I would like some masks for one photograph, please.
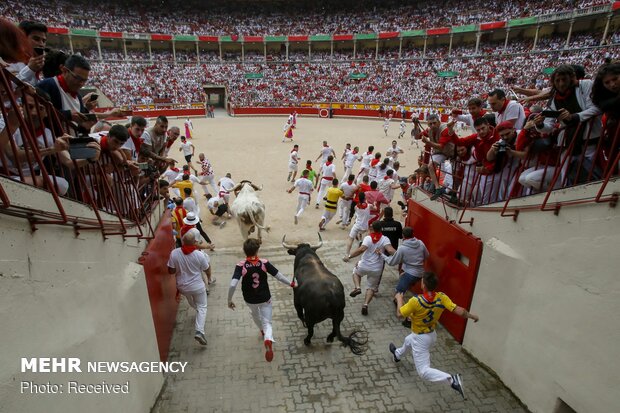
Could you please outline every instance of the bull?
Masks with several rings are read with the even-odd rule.
[[[256,191],[261,191],[263,186],[259,187],[248,181],[242,181],[233,188],[236,197],[231,206],[231,211],[238,223],[243,239],[246,240],[253,231],[258,228],[257,237],[261,241],[261,230],[269,231],[269,227],[264,227],[265,211],[265,205],[257,196]]]
[[[287,244],[285,240],[286,235],[283,236],[282,244],[289,254],[295,256],[294,267],[294,277],[298,285],[294,290],[294,305],[299,318],[307,329],[308,333],[304,340],[304,345],[310,345],[315,325],[329,318],[332,318],[332,331],[327,338],[327,342],[332,342],[336,337],[356,355],[362,355],[366,350],[367,339],[359,337],[366,333],[358,329],[345,338],[341,333],[340,325],[344,318],[345,299],[343,286],[340,280],[326,268],[315,251],[322,246],[322,240],[319,233],[319,245],[311,245],[304,243],[296,245]]]

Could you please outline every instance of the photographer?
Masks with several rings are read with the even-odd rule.
[[[519,157],[515,157],[514,154],[518,134],[512,123],[508,121],[504,121],[495,127],[495,132],[500,139],[493,143],[486,156],[487,160],[494,163],[494,168],[493,173],[498,174],[499,184],[499,188],[498,201],[504,200],[510,195],[516,171],[519,165]]]
[[[562,159],[566,156],[570,157],[562,168],[560,182],[572,184],[583,183],[591,172],[591,178],[595,180],[601,177],[600,170],[594,164],[596,149],[602,131],[601,110],[591,101],[592,80],[584,79],[578,81],[574,68],[569,65],[560,65],[553,72],[550,80],[552,85],[551,96],[549,103],[550,112],[543,111],[544,121],[538,120],[536,127],[540,133],[550,133],[558,129],[558,145],[563,148]],[[567,153],[571,145],[573,145],[572,152]],[[578,168],[581,176],[576,176]]]
[[[32,21],[24,21],[19,24],[19,28],[25,33],[32,48],[34,55],[29,60],[27,64],[23,64],[17,75],[17,78],[33,86],[38,80],[45,63],[45,59],[47,35],[47,26],[41,23]]]

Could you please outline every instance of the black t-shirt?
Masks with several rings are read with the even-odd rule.
[[[385,219],[381,221],[381,230],[382,234],[388,237],[393,248],[396,249],[398,248],[399,239],[402,239],[402,224],[394,219]]]
[[[252,304],[259,304],[269,301],[271,297],[267,279],[267,272],[273,276],[279,272],[271,263],[264,259],[259,259],[255,261],[251,261],[246,259],[237,264],[232,278],[241,280],[242,291],[245,302]]]

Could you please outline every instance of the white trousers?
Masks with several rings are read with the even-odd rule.
[[[300,195],[299,194],[296,216],[299,218],[301,216],[305,209],[308,205],[310,200],[310,196],[304,194]]]
[[[345,226],[349,224],[350,220],[350,210],[352,202],[352,200],[345,200],[341,198],[339,203],[341,224]]]
[[[547,190],[555,173],[555,167],[549,166],[545,169],[543,165],[537,169],[536,167],[529,168],[522,172],[518,179],[519,182],[522,186],[530,188],[536,192],[545,191]],[[559,178],[556,182],[556,186],[560,186],[560,181]]]
[[[322,216],[322,222],[323,220],[322,228],[325,228],[326,226],[332,219],[336,214],[336,211],[332,210],[325,209]]]
[[[341,182],[346,182],[350,174],[352,174],[352,166],[345,166],[344,174],[342,180],[341,178]]]
[[[271,300],[264,303],[256,304],[246,303],[250,310],[253,319],[256,325],[259,329],[263,331],[264,335],[264,340],[268,340],[273,341],[272,324],[272,305]]]
[[[395,353],[397,358],[401,359],[405,354],[409,348],[411,349],[415,366],[420,377],[425,380],[433,382],[446,381],[451,377],[451,375],[442,371],[430,367],[430,348],[435,344],[437,337],[435,330],[431,333],[425,334],[415,334],[413,332],[406,337],[402,346],[396,349]]]
[[[332,184],[331,180],[321,179],[318,195],[316,202],[317,206],[323,199],[328,189]]]
[[[208,188],[208,183],[213,188],[213,192],[212,193],[214,196],[218,194],[218,188],[215,181],[214,175],[205,175],[200,177],[200,184],[205,194],[209,194],[210,192]]]
[[[188,301],[189,305],[197,311],[195,322],[195,330],[205,334],[205,326],[207,310],[207,296],[205,288],[196,291],[184,292],[180,292],[185,296]]]

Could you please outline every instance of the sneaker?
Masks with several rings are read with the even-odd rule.
[[[224,227],[225,226],[227,222],[226,221],[222,221],[219,225],[219,227],[220,229]]]
[[[267,362],[271,362],[273,360],[273,356],[272,341],[270,340],[265,340],[264,344],[265,346],[266,351],[265,354],[265,358]]]
[[[361,294],[361,289],[359,288],[355,288],[354,290],[349,293],[350,297],[355,297]]]
[[[319,203],[315,204],[315,209],[319,209],[319,204],[317,204]]]
[[[455,374],[451,376],[452,380],[451,387],[460,394],[463,398],[464,399],[466,399],[463,388],[462,380],[460,374]]]
[[[395,345],[392,343],[390,343],[389,346],[389,350],[393,355],[393,361],[396,362],[400,362],[400,361],[399,357],[398,359],[395,353],[396,349]]]
[[[368,306],[364,305],[363,307],[362,305],[361,313],[362,315],[367,316],[368,314]]]
[[[207,345],[207,341],[205,336],[202,332],[196,331],[194,337],[197,342],[202,345]]]
[[[297,225],[298,223],[298,218],[295,214],[294,219],[294,224]]]

